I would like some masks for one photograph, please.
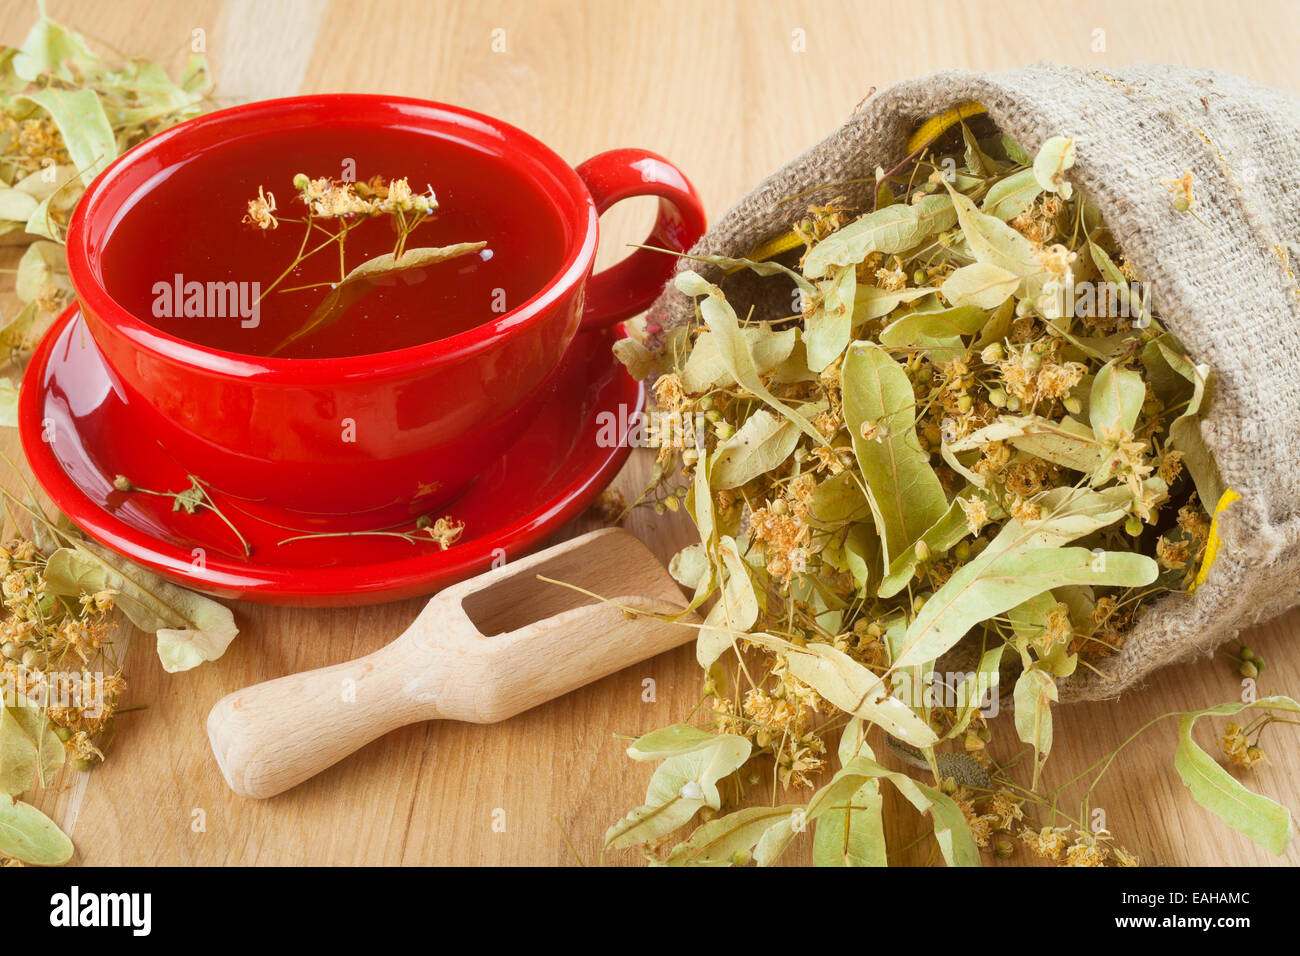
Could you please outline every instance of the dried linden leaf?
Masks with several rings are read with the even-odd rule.
[[[613,346],[614,355],[624,366],[632,378],[641,381],[653,375],[658,367],[658,362],[645,346],[631,337],[624,337],[617,340]]]
[[[897,204],[866,214],[815,245],[803,259],[804,275],[812,279],[823,278],[832,268],[858,265],[874,251],[888,254],[901,253],[918,245],[929,236],[952,228],[957,219],[952,202],[946,195],[930,195],[913,204]]]
[[[11,795],[0,793],[0,853],[33,865],[44,866],[62,865],[71,859],[74,850],[72,842],[46,815],[31,805],[15,800]]]
[[[970,306],[982,310],[993,309],[1010,299],[1020,284],[1020,276],[999,266],[985,262],[976,262],[957,269],[943,282],[941,289],[943,296],[954,306]]]
[[[699,665],[706,670],[756,622],[760,610],[748,566],[740,555],[735,540],[729,536],[721,536],[716,549],[725,573],[721,593],[717,602],[706,617],[697,637],[696,651]]]
[[[949,507],[941,484],[917,438],[914,425],[916,398],[906,372],[882,347],[870,342],[855,342],[849,350],[842,371],[844,413],[862,475],[880,511],[883,524],[880,530],[886,556],[892,561],[905,547],[910,547]]]
[[[0,427],[18,427],[18,407],[19,393],[10,380],[6,378],[0,380]]]
[[[1152,583],[1158,575],[1158,564],[1148,556],[1123,552],[1092,552],[1085,548],[1048,548],[995,550],[991,547],[960,569],[926,602],[907,631],[902,652],[893,664],[895,669],[931,661],[953,647],[972,626],[1007,611],[1031,597],[1062,585],[1081,584],[1139,587]]]
[[[1037,182],[1044,191],[1057,193],[1064,199],[1070,199],[1072,195],[1072,186],[1065,178],[1065,172],[1073,166],[1075,161],[1074,139],[1060,136],[1050,137],[1043,145],[1034,160],[1033,173]]]
[[[714,456],[710,476],[710,487],[721,490],[738,487],[779,467],[791,454],[802,433],[794,423],[780,419],[765,410],[760,409],[751,415],[734,435],[718,446]]]
[[[856,270],[849,267],[841,270],[823,285],[820,305],[806,320],[804,340],[807,365],[812,372],[820,372],[838,358],[850,341],[855,310]]]
[[[1004,221],[1012,220],[1030,207],[1043,190],[1036,177],[1034,170],[1027,169],[998,181],[989,189],[984,198],[982,206],[984,212]]]
[[[751,745],[747,739],[734,735],[719,735],[709,744],[666,759],[652,776],[643,805],[609,828],[605,838],[605,847],[617,849],[651,842],[684,825],[703,807],[719,808],[722,802],[716,783],[743,765],[750,755]]]
[[[377,256],[355,267],[333,288],[303,325],[274,348],[269,354],[274,356],[293,343],[319,329],[328,326],[341,317],[352,304],[372,291],[376,282],[381,279],[479,252],[488,244],[483,241],[458,243],[441,247],[419,247],[405,250],[399,259],[392,252]]]
[[[1015,725],[1019,739],[1035,748],[1034,786],[1036,787],[1041,767],[1052,747],[1052,722],[1051,705],[1059,699],[1055,681],[1050,674],[1036,667],[1030,667],[1022,672],[1016,683],[1013,696]]]
[[[0,793],[16,796],[35,786],[44,787],[65,761],[65,749],[44,712],[32,704],[16,704],[0,708]]]
[[[238,632],[231,610],[213,600],[175,585],[91,542],[79,542],[75,548],[63,547],[51,554],[47,562],[46,579],[50,593],[76,599],[82,594],[108,590],[116,591],[116,604],[138,628],[157,635],[159,657],[165,670],[170,673],[191,669],[201,663],[219,659]]]
[[[707,866],[728,865],[748,857],[755,845],[771,826],[802,808],[793,805],[775,807],[765,806],[749,807],[712,820],[696,829],[688,840],[674,847],[666,861],[669,866]]]
[[[1089,413],[1093,432],[1103,441],[1118,441],[1131,437],[1146,396],[1146,386],[1140,374],[1134,371],[1117,366],[1115,362],[1109,362],[1096,374],[1090,393]]]
[[[23,44],[13,56],[12,67],[18,77],[30,83],[43,74],[49,73],[67,82],[73,82],[77,78],[68,65],[71,61],[81,72],[97,63],[99,58],[88,48],[80,35],[43,16],[32,27]]]
[[[80,175],[83,184],[88,187],[97,174],[118,156],[117,142],[98,94],[93,89],[63,90],[50,88],[14,97],[15,101],[28,101],[48,113],[57,126],[70,156]]]
[[[1178,744],[1175,756],[1175,768],[1197,802],[1221,818],[1231,827],[1248,836],[1262,847],[1277,855],[1285,853],[1293,837],[1292,817],[1286,807],[1252,792],[1208,755],[1191,737],[1196,720],[1204,716],[1230,716],[1246,709],[1278,710],[1292,714],[1300,714],[1300,704],[1285,695],[1258,699],[1252,704],[1234,702],[1180,715]]]
[[[703,318],[710,331],[715,334],[718,347],[728,371],[736,382],[765,402],[768,406],[795,423],[819,445],[825,441],[814,427],[771,393],[760,379],[754,356],[741,330],[734,311],[719,288],[707,282],[696,273],[688,270],[677,274],[674,281],[677,288],[688,296],[700,298],[699,307]]]

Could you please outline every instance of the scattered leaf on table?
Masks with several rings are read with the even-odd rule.
[[[33,865],[48,866],[61,865],[71,859],[74,850],[72,842],[47,816],[37,809],[6,794],[0,793],[0,853]]]
[[[747,739],[734,735],[718,735],[711,744],[666,759],[655,771],[647,790],[644,804],[607,830],[605,841],[607,847],[617,849],[651,842],[685,824],[703,807],[719,808],[721,804],[717,783],[743,765],[750,755],[751,745]]]
[[[1032,746],[1035,752],[1034,779],[1035,788],[1043,761],[1051,750],[1053,732],[1051,705],[1059,699],[1056,684],[1050,674],[1036,667],[1023,670],[1017,681],[1014,690],[1014,721],[1020,740]]]
[[[34,787],[45,787],[65,761],[65,750],[48,717],[40,708],[28,703],[16,701],[0,708],[0,793],[16,796]]]
[[[75,548],[64,547],[50,555],[46,571],[47,586],[52,593],[76,599],[82,594],[108,590],[116,591],[115,603],[138,628],[157,635],[159,657],[166,672],[189,670],[202,662],[219,659],[238,632],[231,610],[216,601],[178,586],[90,542],[80,542]]]
[[[1235,702],[1181,715],[1179,723],[1179,740],[1175,756],[1175,768],[1197,802],[1218,816],[1234,829],[1248,836],[1258,844],[1276,855],[1282,855],[1290,844],[1294,833],[1291,815],[1287,808],[1248,789],[1197,745],[1191,736],[1196,720],[1203,716],[1230,716],[1246,709],[1274,709],[1293,714],[1300,714],[1300,704],[1286,696],[1272,696],[1259,699],[1250,704]]]

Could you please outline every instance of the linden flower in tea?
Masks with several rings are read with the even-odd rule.
[[[335,246],[338,259],[338,280],[280,289],[284,293],[316,288],[328,288],[328,293],[304,324],[267,353],[272,356],[343,317],[349,307],[373,289],[376,282],[395,275],[478,252],[487,247],[485,241],[459,243],[438,247],[406,248],[410,235],[433,216],[439,206],[431,185],[422,193],[414,193],[407,178],[387,180],[377,175],[365,181],[349,182],[297,173],[291,183],[308,212],[304,218],[290,219],[277,215],[275,195],[259,185],[257,197],[248,201],[243,222],[264,232],[278,228],[281,221],[302,223],[305,231],[296,257],[259,295],[258,302],[277,289],[305,260]],[[349,233],[376,217],[389,217],[396,236],[391,252],[368,259],[350,270],[347,265],[346,243]],[[313,247],[310,243],[316,232],[325,237]]]
[[[276,207],[275,195],[265,193],[262,187],[259,187],[258,199],[250,200],[244,222],[264,230],[278,228],[278,221],[274,214]]]

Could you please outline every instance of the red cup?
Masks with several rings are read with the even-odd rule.
[[[157,440],[183,468],[218,490],[244,500],[250,509],[295,513],[303,526],[380,527],[427,513],[451,501],[522,435],[549,392],[566,350],[576,333],[608,327],[647,308],[673,271],[674,257],[640,249],[606,271],[592,275],[600,213],[622,199],[646,195],[659,197],[658,217],[646,244],[684,252],[705,230],[704,210],[692,185],[673,164],[646,150],[622,149],[601,153],[574,169],[534,137],[493,118],[456,107],[413,99],[352,94],[310,96],[259,102],[208,114],[153,137],[115,161],[92,184],[73,213],[67,243],[70,275],[83,315],[124,397],[141,415],[141,434],[114,440]],[[519,307],[459,335],[396,351],[335,358],[267,358],[209,348],[162,331],[121,304],[104,282],[104,250],[125,210],[177,165],[207,154],[218,160],[225,143],[289,129],[330,124],[436,137],[489,152],[545,194],[562,220],[565,246],[561,267],[541,291]],[[140,249],[138,279],[151,280],[149,250]],[[341,441],[340,421],[352,420],[351,441]]]

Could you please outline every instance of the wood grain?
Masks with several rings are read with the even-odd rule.
[[[1226,8],[1217,2],[929,2],[922,4],[649,0],[610,2],[385,2],[283,3],[49,0],[51,14],[122,50],[178,63],[195,29],[202,29],[220,88],[248,95],[279,93],[298,76],[302,92],[371,91],[442,99],[497,115],[534,133],[573,162],[617,145],[646,147],[674,159],[691,175],[715,216],[764,175],[827,133],[873,88],[946,67],[997,69],[1045,59],[1104,67],[1139,61],[1184,62],[1236,71],[1300,92],[1296,5],[1280,0]],[[241,634],[222,661],[183,675],[164,675],[148,638],[136,635],[126,653],[130,701],[149,708],[123,717],[107,764],[89,774],[69,774],[40,804],[70,829],[85,864],[559,864],[597,861],[603,829],[641,800],[650,771],[623,756],[624,738],[687,716],[699,699],[699,675],[689,648],[664,654],[495,726],[435,722],[398,729],[297,789],[268,801],[242,800],[229,792],[206,744],[203,719],[214,702],[237,687],[369,654],[402,633],[424,602],[416,600],[379,607],[322,611],[236,606]],[[1300,864],[1300,848],[1274,859],[1194,805],[1172,768],[1174,726],[1166,720],[1122,753],[1093,797],[1114,833],[1146,861],[1173,864]],[[1060,707],[1048,782],[1068,780],[1159,714],[1237,698],[1240,680],[1221,658],[1169,667],[1117,702]],[[1292,693],[1300,683],[1300,612],[1250,632],[1245,640],[1270,662],[1263,690]],[[1251,785],[1299,810],[1300,752],[1280,732],[1267,747],[1273,761],[1249,774]],[[621,244],[645,234],[654,205],[647,201],[618,208],[603,218],[602,264],[618,258]],[[626,523],[664,559],[693,537],[688,523],[638,511]],[[31,3],[3,0],[3,41],[20,43],[34,12]],[[902,849],[922,831],[910,810],[890,801],[889,844]],[[638,452],[614,484],[632,498],[648,474],[649,456]],[[899,863],[925,863],[932,853],[924,843],[894,856]],[[565,530],[567,537],[596,526],[590,517]],[[17,455],[16,435],[0,436],[5,453]],[[788,859],[807,860],[807,842],[798,842]],[[611,855],[605,862],[636,862],[631,852]]]
[[[601,528],[492,569],[437,593],[397,640],[359,659],[285,676],[239,690],[219,700],[206,719],[209,739],[225,780],[240,797],[268,798],[294,787],[395,728],[432,719],[496,724],[652,656],[694,640],[693,618],[671,620],[686,608],[679,585],[638,537],[620,528]]]

